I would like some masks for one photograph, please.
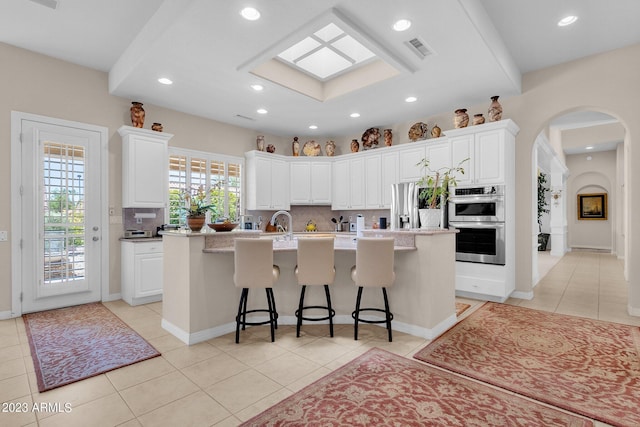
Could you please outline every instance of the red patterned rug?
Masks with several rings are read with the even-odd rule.
[[[456,302],[455,304],[456,312],[456,316],[458,317],[463,313],[469,308],[470,308],[470,304]]]
[[[357,358],[246,422],[241,426],[459,426],[593,426],[590,421],[490,387],[448,372],[375,348]]]
[[[464,319],[413,356],[423,361],[579,414],[617,426],[640,426],[640,328],[619,324],[551,313],[497,303],[487,303]]]
[[[84,305],[23,315],[38,384],[38,390],[42,392],[157,356],[161,354],[99,302]]]

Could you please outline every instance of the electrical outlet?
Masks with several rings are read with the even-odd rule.
[[[136,218],[136,224],[142,224],[142,218]]]
[[[115,215],[115,211],[114,207],[109,207],[109,216],[113,216]]]
[[[6,231],[0,231],[0,241],[7,241],[8,239],[8,232]]]

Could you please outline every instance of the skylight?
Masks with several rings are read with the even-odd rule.
[[[277,55],[280,60],[321,80],[326,80],[356,66],[364,63],[368,60],[375,57],[375,54],[365,47],[335,24],[330,23]]]

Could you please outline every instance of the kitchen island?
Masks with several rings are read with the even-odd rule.
[[[355,264],[356,236],[351,233],[298,233],[293,240],[285,240],[285,234],[238,230],[224,233],[165,232],[163,236],[164,251],[163,314],[162,327],[187,344],[194,344],[235,331],[235,318],[241,290],[236,288],[233,283],[234,265],[233,239],[241,237],[265,238],[274,239],[274,263],[280,266],[280,279],[273,285],[280,325],[296,325],[295,311],[298,306],[300,290],[294,272],[296,261],[297,239],[322,235],[335,235],[335,283],[331,286],[332,304],[336,312],[335,324],[354,324],[351,315],[354,308],[357,290],[350,276],[351,267]],[[367,230],[362,233],[369,237],[395,237],[395,285],[388,289],[391,310],[394,314],[392,329],[428,339],[435,338],[455,323],[455,231],[435,229],[431,230]],[[363,294],[363,306],[380,306],[382,301],[381,293],[371,288]],[[263,290],[253,290],[249,296],[249,306],[254,307],[267,306]],[[305,305],[323,305],[324,293],[308,289]]]

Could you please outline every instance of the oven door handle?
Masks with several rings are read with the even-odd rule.
[[[460,203],[499,203],[504,202],[504,196],[498,196],[492,195],[490,196],[463,196],[465,197],[457,196],[451,196],[449,199],[450,202],[455,204]]]
[[[453,222],[449,222],[449,225],[455,228],[481,228],[485,229],[490,228],[504,228],[504,222],[470,222],[472,221],[466,222],[455,221]]]

